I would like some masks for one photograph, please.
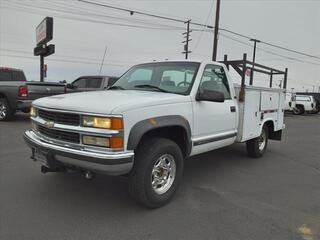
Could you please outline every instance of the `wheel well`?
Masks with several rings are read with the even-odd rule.
[[[305,110],[304,105],[300,104],[296,104],[296,107],[301,107],[304,111],[304,108]]]
[[[0,98],[4,98],[7,99],[6,95],[5,95],[1,93],[0,94]]]
[[[169,139],[175,142],[180,148],[182,152],[184,157],[187,157],[189,154],[191,149],[190,140],[189,140],[187,132],[183,127],[179,126],[171,126],[167,127],[162,127],[150,130],[143,135],[137,147],[144,141],[148,139],[156,137],[165,138]]]
[[[281,130],[279,131],[275,131],[274,122],[270,120],[264,123],[264,127],[265,125],[268,129],[268,138],[272,140],[281,140],[282,131]]]

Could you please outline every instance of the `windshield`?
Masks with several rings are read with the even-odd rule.
[[[132,90],[155,91],[167,92],[186,95],[189,94],[200,63],[192,62],[166,62],[164,63],[151,63],[139,65],[133,67],[127,72],[113,85],[112,89]]]

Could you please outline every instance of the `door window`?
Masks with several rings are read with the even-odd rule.
[[[102,79],[100,78],[89,78],[91,79],[87,79],[86,84],[86,88],[99,88],[101,87]]]
[[[202,75],[200,88],[201,90],[205,89],[213,91],[217,91],[223,93],[226,100],[227,99],[231,99],[230,93],[230,89],[226,75],[222,66],[214,65],[207,65]]]
[[[81,78],[81,79],[75,81],[72,85],[77,88],[85,88],[86,86],[86,79],[85,78]]]

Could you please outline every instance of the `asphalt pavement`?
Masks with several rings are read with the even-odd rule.
[[[270,141],[267,152],[263,158],[253,159],[246,157],[245,144],[238,144],[188,159],[186,163],[183,184],[170,204],[159,209],[149,210],[138,205],[127,196],[127,179],[123,177],[111,177],[98,175],[91,181],[86,180],[79,173],[51,173],[43,175],[40,171],[40,166],[30,159],[30,150],[25,144],[22,138],[23,131],[30,126],[28,116],[20,113],[10,122],[0,122],[0,240],[28,240],[34,239],[59,240],[128,239],[132,240],[155,239],[168,239],[263,240],[273,240],[298,239],[313,240],[320,239],[320,115],[285,116],[286,128],[282,142]]]

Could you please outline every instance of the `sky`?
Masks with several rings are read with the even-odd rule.
[[[82,75],[98,75],[105,50],[106,54],[104,63],[101,71],[101,75],[120,75],[135,64],[156,60],[175,59],[183,59],[183,34],[186,24],[133,14],[73,0],[0,0],[0,66],[5,66],[23,69],[28,80],[39,80],[39,57],[33,56],[33,49],[36,45],[35,34],[35,29],[44,17],[49,16],[54,17],[54,28],[53,39],[50,43],[55,44],[56,50],[55,54],[45,58],[48,69],[46,81],[57,81],[66,80],[70,82]],[[259,43],[255,62],[279,69],[289,68],[288,82],[288,89],[295,88],[295,91],[320,91],[320,0],[221,0],[220,27],[240,33],[250,37],[316,56],[317,58],[312,58],[264,45]],[[214,25],[215,9],[216,1],[212,0],[88,0],[88,1],[116,6],[185,20],[189,19],[193,22]],[[252,59],[253,47],[249,40],[220,30],[218,49],[218,60],[223,60],[224,54],[228,54],[228,59],[241,59],[244,52],[248,54],[248,58]],[[204,32],[202,27],[192,26],[190,49],[192,52],[188,58],[196,60],[210,60],[212,52],[213,32]],[[255,78],[257,83],[268,85],[268,77],[256,74]],[[232,72],[232,76],[237,81],[238,76]],[[280,84],[279,78],[273,81]]]

